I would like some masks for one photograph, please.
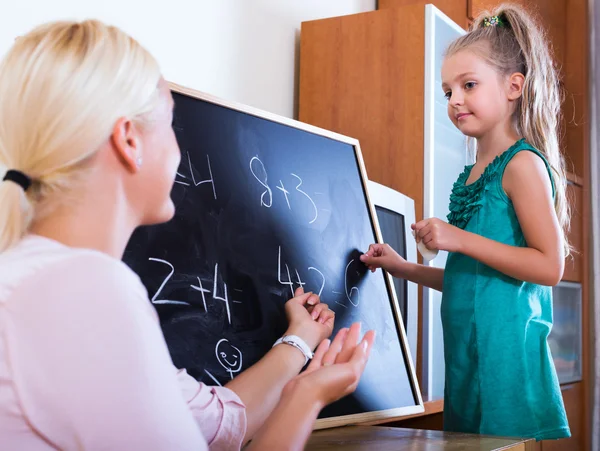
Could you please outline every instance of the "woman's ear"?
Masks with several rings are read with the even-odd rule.
[[[522,96],[523,89],[525,78],[523,74],[518,72],[515,72],[509,76],[508,81],[508,90],[507,94],[509,100],[516,100]]]
[[[142,155],[141,142],[138,131],[135,125],[130,119],[124,118],[120,118],[115,124],[111,136],[111,141],[114,149],[119,159],[126,167],[130,172],[137,172],[142,164]]]

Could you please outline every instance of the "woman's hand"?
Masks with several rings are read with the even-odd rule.
[[[374,339],[374,331],[367,332],[361,342],[357,344],[360,333],[360,324],[352,324],[350,329],[341,329],[331,344],[329,340],[323,340],[317,349],[315,356],[306,371],[295,377],[286,384],[277,407],[264,423],[249,445],[248,450],[282,449],[289,450],[303,450],[320,410],[326,405],[354,391],[365,368]]]
[[[415,232],[415,237],[418,242],[422,241],[427,248],[431,250],[441,250],[451,252],[460,252],[463,246],[462,241],[465,235],[463,230],[437,218],[430,218],[419,222],[411,226]]]
[[[406,264],[406,260],[397,253],[392,247],[387,244],[376,244],[370,244],[368,251],[364,254],[360,256],[360,260],[373,272],[378,268],[382,268],[394,276],[397,276],[402,273],[402,267]]]
[[[307,369],[289,382],[284,389],[284,393],[289,393],[298,390],[305,393],[310,393],[314,398],[321,408],[353,392],[356,388],[364,370],[375,338],[375,331],[368,331],[359,343],[360,329],[360,323],[354,323],[349,329],[345,328],[340,330],[333,341],[323,340],[317,349],[313,358]]]
[[[327,304],[321,302],[319,296],[310,292],[306,294],[301,287],[295,290],[295,297],[289,300],[285,305],[286,314],[288,319],[289,325],[286,335],[296,335],[303,339],[312,350],[316,348],[318,344],[331,335],[333,331],[335,313],[328,308]]]

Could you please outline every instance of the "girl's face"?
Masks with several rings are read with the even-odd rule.
[[[504,128],[510,121],[514,107],[511,101],[511,90],[510,83],[480,57],[466,48],[444,59],[442,67],[442,87],[448,103],[448,116],[457,128],[468,137],[480,138],[490,131],[499,126]]]

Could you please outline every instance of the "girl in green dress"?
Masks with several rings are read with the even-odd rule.
[[[472,31],[453,42],[447,50],[442,69],[442,87],[448,102],[448,115],[458,129],[476,142],[477,156],[475,165],[467,166],[454,185],[451,195],[448,223],[433,217],[413,225],[416,236],[429,250],[444,250],[450,252],[444,269],[408,263],[387,245],[373,244],[361,259],[372,271],[380,267],[397,276],[444,292],[441,308],[446,368],[444,414],[445,430],[551,440],[570,436],[559,384],[547,341],[552,325],[552,287],[561,280],[569,245],[565,236],[569,221],[564,164],[560,155],[557,131],[559,123],[560,99],[557,73],[541,29],[524,11],[514,5],[504,5],[475,21]]]

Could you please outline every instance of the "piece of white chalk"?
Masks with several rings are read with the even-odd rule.
[[[417,248],[419,252],[425,260],[430,261],[434,259],[438,254],[439,250],[432,250],[428,249],[422,241],[417,242]],[[413,236],[416,240],[415,232],[414,229],[412,232]]]

